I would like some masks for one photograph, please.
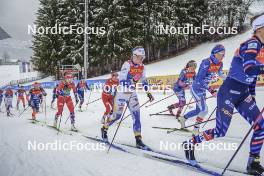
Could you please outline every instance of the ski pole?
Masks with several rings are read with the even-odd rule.
[[[150,114],[150,116],[159,114],[165,112],[170,111],[167,109],[162,111],[161,111],[154,114]],[[194,101],[187,104],[184,105],[187,106],[198,102],[201,101],[201,100],[197,101]],[[215,96],[212,96],[205,98],[205,100],[209,99],[214,97]]]
[[[262,117],[263,111],[264,113],[264,107],[260,113],[251,127],[246,134],[239,146],[231,158],[228,163],[225,167],[221,175],[223,176],[229,166],[235,157],[242,146],[249,135],[251,133],[252,129],[254,129],[258,122]]]
[[[112,140],[109,146],[107,153],[109,153],[110,150],[112,146],[114,140],[116,136],[118,131],[121,124],[122,123],[119,123],[115,132]],[[123,119],[125,114],[130,102],[130,100],[133,94],[131,94],[128,101],[127,105],[122,115],[120,122],[122,122]]]
[[[193,126],[198,125],[209,122],[210,121],[212,121],[216,119],[217,118],[212,118],[214,119],[210,119],[206,121],[197,123],[187,126],[186,126],[183,128],[181,129],[185,129]],[[176,131],[180,129],[178,128],[171,128],[171,131],[167,131],[168,134]]]
[[[86,103],[87,107],[90,103],[91,104],[100,100],[102,98],[98,98],[98,99],[92,101],[88,103]]]
[[[130,114],[128,115],[122,119],[122,121],[121,120],[117,123],[119,124],[120,123],[126,119],[130,116],[132,115]],[[145,105],[149,102],[151,101],[149,100],[147,101],[140,106],[139,108],[143,107]]]
[[[31,106],[26,106],[28,107],[24,109],[18,116],[18,118],[22,116],[22,114]]]
[[[210,115],[207,120],[207,122],[206,121],[202,127],[203,129],[207,123],[209,119],[210,120],[211,117],[216,110],[217,108],[217,106],[216,106]]]
[[[47,122],[47,110],[46,106],[47,108],[46,103],[46,95],[44,100],[45,102],[45,125]]]
[[[158,103],[162,101],[175,95],[176,94],[171,94],[173,95],[170,95],[160,100],[153,103],[149,105],[145,106],[146,108]]]
[[[85,108],[87,111],[89,103],[92,91],[90,91],[88,98],[88,100],[86,104],[86,108]]]

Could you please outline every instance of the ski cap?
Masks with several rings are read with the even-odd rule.
[[[65,79],[72,79],[73,77],[71,73],[65,73],[64,78]]]
[[[189,67],[194,67],[196,69],[197,68],[197,64],[195,60],[191,60],[187,63],[186,67],[188,68]]]
[[[40,83],[36,82],[35,83],[34,81],[33,86],[40,86]]]
[[[252,27],[254,32],[258,29],[259,29],[263,27],[264,27],[264,14],[260,16],[255,19],[252,23]]]
[[[143,60],[145,57],[145,51],[143,47],[135,47],[132,51],[132,55],[135,56],[143,56]]]
[[[213,55],[220,52],[225,51],[225,47],[223,45],[219,44],[218,44],[212,49],[211,54],[212,55]]]

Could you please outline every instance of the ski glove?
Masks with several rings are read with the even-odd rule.
[[[147,96],[148,96],[150,102],[154,101],[154,98],[151,93],[147,92]]]
[[[216,90],[211,87],[210,86],[208,90],[215,98],[217,95],[217,90]]]

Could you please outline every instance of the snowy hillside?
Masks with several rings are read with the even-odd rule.
[[[221,44],[225,46],[226,50],[226,54],[224,60],[223,59],[224,65],[224,69],[229,69],[235,50],[239,47],[240,43],[246,40],[250,37],[252,32],[248,31],[244,33],[218,42],[210,42],[202,44],[196,47],[181,55],[159,62],[147,65],[147,76],[164,75],[172,75],[179,74],[181,70],[186,64],[189,60],[195,60],[199,63],[204,59],[210,56],[211,49],[217,44]]]

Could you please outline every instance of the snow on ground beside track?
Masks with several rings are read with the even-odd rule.
[[[57,132],[44,126],[35,125],[26,120],[31,117],[31,110],[27,110],[21,118],[8,118],[1,112],[0,123],[0,141],[1,147],[0,154],[1,158],[0,171],[0,175],[92,175],[101,176],[108,175],[127,175],[131,176],[144,175],[202,175],[179,166],[175,166],[137,156],[135,156],[112,149],[108,155],[105,151],[30,151],[27,150],[28,141],[47,142],[52,142],[57,139],[63,142],[77,141],[82,143],[89,142],[93,142],[82,137],[76,134],[72,136],[61,134],[57,135]],[[178,132],[167,134],[164,130],[153,129],[152,126],[175,127],[180,127],[175,118],[164,116],[157,116],[149,117],[149,114],[165,109],[168,105],[176,101],[176,97],[172,97],[165,102],[147,108],[143,107],[141,110],[142,132],[144,142],[153,148],[159,150],[161,142],[172,144],[179,144],[190,137],[190,133]],[[87,134],[91,136],[100,136],[100,120],[104,110],[103,102],[99,101],[88,106],[88,111],[82,112],[76,111],[76,126],[83,134]],[[208,163],[213,169],[220,172],[220,168],[224,167],[234,151],[215,151],[205,150],[196,152],[197,160]],[[224,144],[239,143],[249,128],[249,126],[241,116],[237,114],[233,118],[231,125],[226,137],[217,140],[212,143],[217,143],[224,142]],[[117,142],[129,144],[135,144],[131,126],[133,119],[129,118],[123,122],[116,138]],[[249,147],[249,138],[230,167],[241,170],[245,169]],[[52,124],[56,111],[50,108],[51,94],[51,90],[47,90],[48,94],[47,101],[47,117],[45,120],[45,113],[40,113],[37,117],[38,119]],[[183,151],[173,148],[163,151],[184,158]],[[62,117],[61,127],[66,130],[70,128],[70,124],[64,124],[69,112],[65,110]],[[215,99],[208,99],[209,114],[215,106]],[[139,93],[139,100],[141,104],[147,100],[145,93]],[[109,129],[109,138],[112,139],[116,125]],[[154,93],[156,100],[160,99],[166,96],[161,93]],[[102,94],[98,93],[92,93],[91,100],[97,99]],[[257,97],[258,107],[263,107],[264,103],[261,99]],[[211,122],[204,128],[208,129],[214,126],[216,122]],[[263,88],[258,88],[257,94],[263,94]],[[187,91],[187,100],[190,100],[190,95]],[[228,175],[241,175],[228,172]],[[195,121],[191,121],[186,124],[192,124]],[[264,151],[262,150],[261,156],[264,156]]]

